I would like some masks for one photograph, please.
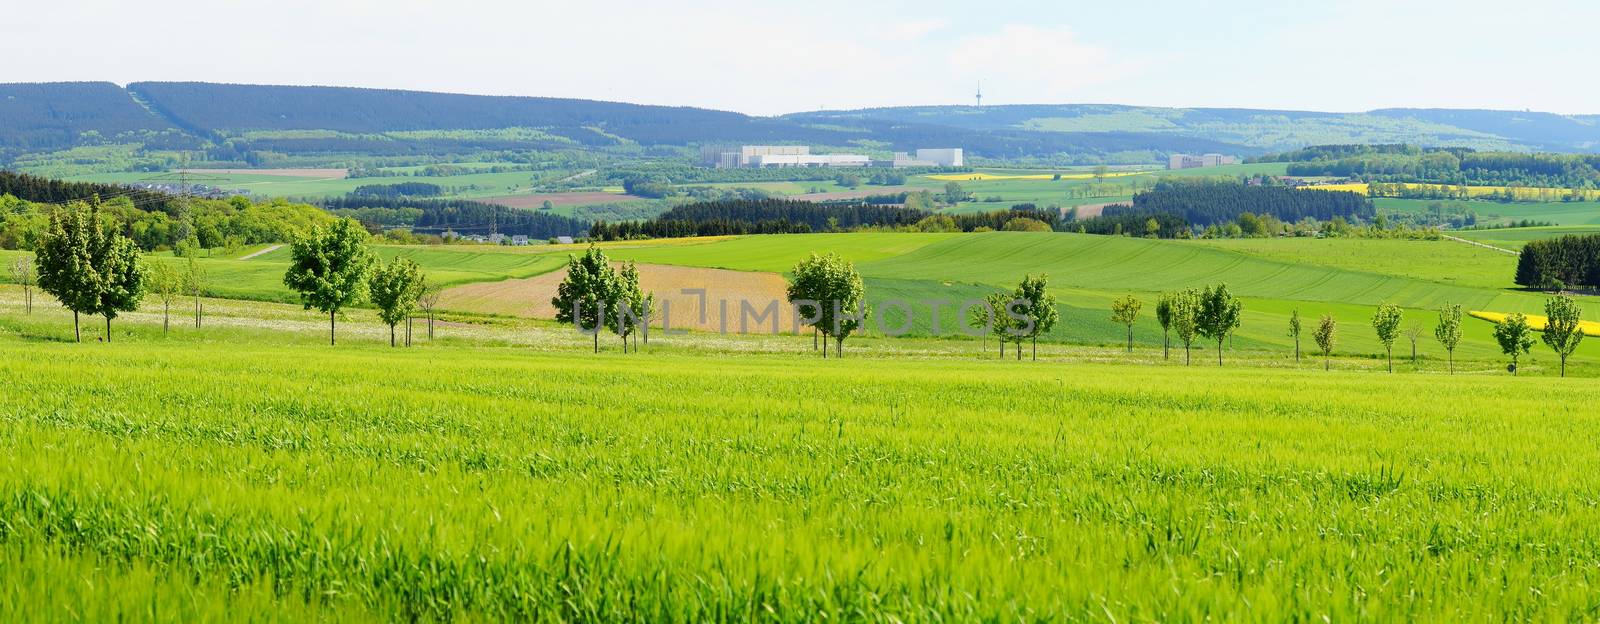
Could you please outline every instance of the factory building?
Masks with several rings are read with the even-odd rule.
[[[856,154],[812,154],[808,146],[773,146],[747,145],[736,149],[724,146],[706,146],[701,149],[702,165],[719,168],[828,167],[857,167],[880,166],[905,167],[963,167],[964,157],[962,148],[918,149],[914,157],[906,152],[896,152],[892,161],[872,161],[868,156]]]
[[[1169,170],[1213,167],[1236,164],[1238,160],[1232,156],[1212,153],[1198,156],[1186,154],[1172,154],[1169,158]]]

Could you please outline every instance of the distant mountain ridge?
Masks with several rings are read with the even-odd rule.
[[[486,96],[366,88],[222,84],[195,82],[136,82],[123,87],[107,82],[0,84],[0,167],[30,155],[55,153],[83,146],[120,145],[139,154],[203,151],[210,162],[256,164],[266,155],[287,155],[299,162],[337,159],[347,156],[427,156],[440,158],[500,151],[619,150],[623,154],[684,154],[695,145],[745,143],[800,143],[829,148],[887,151],[934,147],[963,147],[972,158],[1047,163],[1154,163],[1175,152],[1217,152],[1245,156],[1321,144],[1394,143],[1529,151],[1590,152],[1600,150],[1600,116],[1571,116],[1524,112],[1427,109],[1388,109],[1354,113],[1208,108],[1166,108],[1112,105],[927,106],[808,112],[767,118],[707,109],[544,97]],[[79,158],[71,152],[55,161]]]
[[[1409,143],[1427,146],[1454,146],[1525,151],[1600,152],[1600,115],[1561,115],[1549,113],[1460,109],[1415,109],[1393,108],[1354,113],[1228,108],[1172,108],[1095,104],[1058,105],[920,106],[795,113],[784,117],[804,123],[838,123],[842,121],[875,119],[989,130],[1014,129],[1069,132],[1122,131],[1185,136],[1276,151],[1321,144],[1370,143]]]

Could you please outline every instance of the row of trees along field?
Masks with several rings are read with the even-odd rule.
[[[1569,288],[1591,288],[1600,287],[1600,234],[1570,235],[1554,238],[1533,240],[1526,243],[1520,252],[1514,282],[1521,286],[1543,290],[1559,290]]]
[[[1600,155],[1506,152],[1481,152],[1464,148],[1425,148],[1409,145],[1337,145],[1312,147],[1259,158],[1257,162],[1287,162],[1286,174],[1293,176],[1327,176],[1358,179],[1371,182],[1419,182],[1462,185],[1548,187],[1591,189],[1600,187]]]
[[[134,311],[148,294],[155,294],[163,305],[163,331],[170,329],[171,306],[181,297],[193,295],[196,328],[201,325],[204,313],[200,298],[206,286],[206,275],[192,256],[188,260],[188,271],[180,271],[170,262],[144,257],[132,240],[103,225],[99,208],[77,201],[50,214],[50,225],[36,249],[31,267],[23,259],[9,267],[12,280],[23,287],[30,312],[33,286],[50,295],[73,313],[75,341],[81,341],[80,315],[97,315],[105,317],[105,342],[112,340],[111,323],[120,313]],[[410,344],[410,314],[421,306],[428,314],[430,339],[433,335],[433,307],[438,301],[438,288],[429,285],[416,264],[404,258],[376,266],[366,243],[371,236],[354,221],[341,219],[315,228],[293,242],[293,260],[283,282],[299,292],[306,309],[316,308],[330,315],[330,344],[338,312],[368,298],[378,310],[380,319],[390,327],[391,345],[396,343],[395,327],[407,320],[406,343]]]
[[[640,334],[648,345],[650,323],[655,313],[655,295],[643,292],[637,267],[631,260],[617,270],[602,251],[592,245],[582,256],[569,256],[567,272],[551,301],[558,322],[568,323],[593,336],[595,353],[599,352],[599,335],[603,329],[610,331],[621,339],[624,351],[628,352],[630,336],[636,351]]]
[[[1213,180],[1179,180],[1161,181],[1151,190],[1134,195],[1131,205],[1120,204],[1105,207],[1102,214],[1107,217],[1174,215],[1193,225],[1204,226],[1232,221],[1247,212],[1259,215],[1269,215],[1281,221],[1293,222],[1308,218],[1320,221],[1328,221],[1338,217],[1350,220],[1371,220],[1377,213],[1371,200],[1357,193],[1313,190],[1279,186],[1253,186],[1231,181]]]
[[[884,230],[929,231],[966,231],[1018,229],[1007,225],[1020,218],[1040,224],[1043,231],[1053,229],[1059,222],[1059,212],[1052,210],[1040,210],[1029,204],[1022,204],[1007,210],[985,213],[945,215],[906,207],[863,204],[821,204],[797,200],[764,199],[760,200],[736,200],[687,204],[676,207],[655,218],[641,222],[595,223],[589,230],[591,239],[600,241],[747,234],[801,233],[825,231]]]

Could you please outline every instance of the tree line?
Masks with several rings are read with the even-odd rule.
[[[1550,187],[1590,189],[1600,187],[1600,155],[1480,151],[1464,148],[1426,148],[1410,145],[1388,145],[1358,146],[1344,145],[1313,147],[1259,158],[1256,162],[1287,162],[1286,174],[1293,176],[1329,176],[1359,179],[1370,182],[1418,182],[1460,185]]]
[[[1568,235],[1554,238],[1533,240],[1526,243],[1520,252],[1514,280],[1516,284],[1529,288],[1544,290],[1560,290],[1570,288],[1591,288],[1600,287],[1600,234]]]
[[[1163,214],[1176,215],[1192,225],[1205,226],[1233,221],[1246,212],[1271,216],[1282,221],[1293,222],[1308,218],[1327,222],[1338,216],[1347,219],[1371,220],[1377,213],[1371,200],[1356,193],[1301,189],[1279,186],[1257,186],[1228,181],[1200,180],[1171,180],[1158,183],[1152,190],[1134,195],[1132,205],[1123,204],[1108,206],[1103,210],[1103,216],[1114,217],[1133,215],[1153,216]]]
[[[403,227],[419,232],[438,234],[448,231],[465,234],[488,234],[492,231],[508,235],[523,235],[540,240],[558,236],[577,236],[589,230],[591,224],[587,221],[541,211],[523,210],[475,201],[455,199],[414,199],[349,195],[323,201],[321,206],[336,215],[356,219],[374,229],[385,227]]]

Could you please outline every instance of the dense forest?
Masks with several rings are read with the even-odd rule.
[[[766,199],[706,202],[678,206],[656,218],[641,222],[597,223],[590,229],[590,238],[596,240],[620,240],[728,235],[798,233],[859,230],[965,232],[1010,229],[1029,229],[1027,223],[1045,231],[1059,226],[1059,211],[1041,210],[1025,204],[1001,211],[949,215],[902,207],[865,204],[824,204],[790,200]]]
[[[418,198],[427,197],[437,197],[443,194],[443,188],[436,184],[420,182],[401,182],[403,183],[362,185],[355,188],[350,195],[395,198],[408,197]]]
[[[130,238],[145,251],[225,248],[244,245],[288,242],[331,217],[318,207],[278,200],[257,203],[238,196],[226,200],[193,198],[186,203],[171,202],[170,211],[137,204],[126,195],[108,200],[86,202],[98,207],[107,226]],[[0,248],[32,250],[47,230],[50,211],[64,204],[28,202],[6,194],[0,194]]]
[[[110,184],[72,182],[0,170],[0,195],[10,195],[16,198],[31,202],[58,204],[76,200],[109,200],[120,197],[125,197],[138,207],[151,210],[173,211],[178,197],[163,193]]]
[[[1152,190],[1134,195],[1132,205],[1115,205],[1106,207],[1103,212],[1104,217],[1171,215],[1181,218],[1192,225],[1205,226],[1234,221],[1247,212],[1259,215],[1269,215],[1281,221],[1292,222],[1308,218],[1325,222],[1336,217],[1352,220],[1371,220],[1376,214],[1372,201],[1358,193],[1304,189],[1278,186],[1251,186],[1234,182],[1199,180],[1171,180],[1158,183]]]
[[[1576,188],[1600,188],[1600,155],[1505,152],[1483,152],[1460,148],[1423,148],[1411,145],[1336,145],[1313,147],[1259,158],[1259,162],[1287,162],[1287,174],[1294,176],[1330,176],[1357,179],[1370,182],[1418,182],[1459,185]]]
[[[1572,288],[1591,288],[1600,287],[1600,234],[1571,235],[1554,238],[1529,241],[1521,250],[1514,283],[1525,287],[1546,290],[1558,290]]]
[[[591,223],[569,217],[466,200],[444,199],[411,199],[354,195],[326,201],[323,206],[335,215],[354,218],[374,229],[387,228],[401,228],[420,233],[441,234],[448,232],[485,235],[491,232],[508,235],[523,235],[540,240],[558,236],[580,236],[589,229]]]

